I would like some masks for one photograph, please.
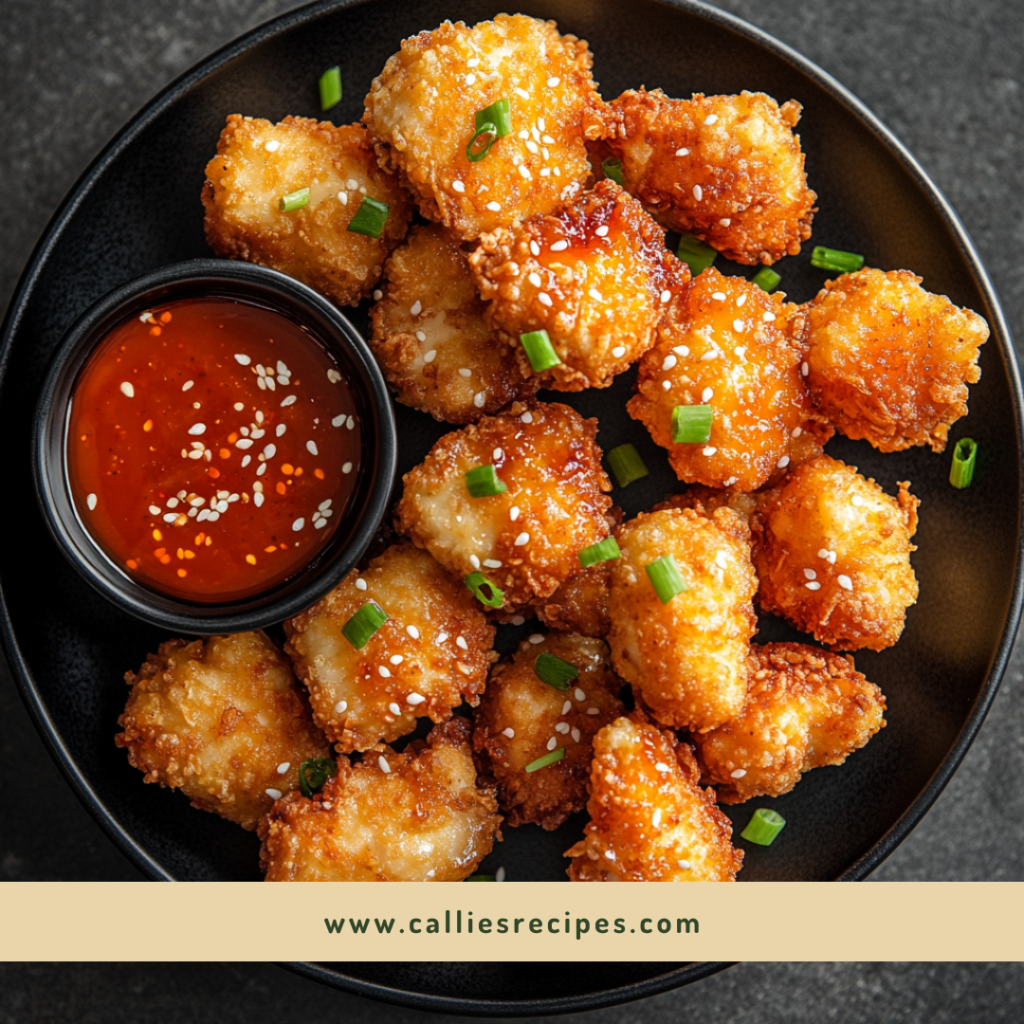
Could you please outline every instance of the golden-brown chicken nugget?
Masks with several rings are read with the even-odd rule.
[[[287,116],[280,124],[235,114],[230,116],[218,142],[217,155],[207,164],[202,199],[206,211],[205,226],[208,243],[217,255],[264,265],[294,277],[342,305],[354,305],[368,295],[381,274],[386,256],[404,238],[413,209],[410,197],[395,177],[380,170],[366,130],[359,124],[337,127],[325,122]],[[387,205],[387,216],[378,238],[348,230],[365,197]],[[308,188],[308,204],[288,212],[279,208],[284,197]]]
[[[709,516],[718,508],[727,507],[733,510],[743,522],[749,524],[750,517],[757,507],[757,495],[725,491],[696,485],[690,487],[681,494],[668,496],[664,501],[653,506],[652,511],[674,508],[679,509],[692,509],[702,515]]]
[[[882,649],[896,643],[903,629],[906,609],[918,599],[918,585],[908,556],[916,548],[909,542],[916,530],[918,499],[909,493],[909,484],[901,481],[897,497],[888,496],[872,479],[866,479],[852,467],[824,455],[794,470],[779,486],[758,496],[758,510],[750,519],[755,542],[754,559],[760,583],[758,601],[763,609],[783,617],[819,641],[839,650]]]
[[[261,865],[268,881],[460,881],[468,876],[491,850],[501,821],[491,789],[476,785],[476,773],[469,744],[470,728],[465,720],[457,718],[433,728],[425,744],[417,741],[399,755],[383,745],[370,750],[356,766],[343,756],[338,758],[337,773],[312,800],[294,792],[275,804],[271,813],[260,823]]]
[[[546,215],[537,215],[518,225],[486,234],[469,260],[482,297],[490,302],[488,317],[515,343],[523,374],[539,376],[543,386],[563,391],[577,391],[587,387],[605,387],[653,344],[655,329],[672,300],[681,293],[689,279],[689,268],[664,248],[664,233],[644,211],[640,204],[613,182],[605,181]],[[527,351],[520,344],[521,335],[544,330],[560,362],[548,369],[534,369]]]
[[[587,567],[561,585],[550,597],[538,600],[535,607],[537,618],[549,628],[590,637],[606,637],[610,627],[608,604],[610,588],[610,563],[606,561]]]
[[[124,731],[115,737],[116,746],[127,748],[130,763],[145,773],[144,781],[182,790],[195,807],[216,813],[251,830],[281,795],[299,787],[299,768],[304,761],[327,756],[331,748],[314,724],[305,697],[285,657],[261,631],[191,641],[173,640],[161,644],[157,654],[150,654],[138,673],[128,672],[124,679],[132,687],[125,711],[117,720]]]
[[[854,668],[852,657],[830,654],[804,644],[775,643],[752,646],[753,669],[747,701],[740,715],[719,728],[693,737],[704,783],[716,784],[719,800],[725,803],[740,803],[757,796],[779,796],[792,790],[804,772],[821,766],[842,764],[850,753],[864,746],[884,725],[885,698],[879,689]]]
[[[390,742],[414,730],[420,717],[428,716],[435,722],[445,721],[463,698],[475,706],[485,685],[488,668],[498,658],[492,649],[495,631],[470,592],[446,573],[428,553],[405,541],[389,547],[362,572],[355,568],[332,592],[311,608],[285,623],[289,639],[285,649],[309,692],[315,720],[342,752],[366,749],[382,739]],[[343,631],[349,620],[368,604],[382,609],[389,618],[358,650]]]

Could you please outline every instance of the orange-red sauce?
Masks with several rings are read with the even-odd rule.
[[[137,580],[167,594],[206,604],[253,596],[291,577],[323,547],[343,517],[360,467],[361,433],[352,394],[334,359],[301,326],[266,308],[227,298],[203,297],[176,301],[147,311],[118,326],[99,344],[77,380],[71,403],[66,444],[70,485],[81,522],[109,556]]]

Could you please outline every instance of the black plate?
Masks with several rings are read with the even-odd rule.
[[[922,590],[901,642],[888,652],[858,654],[857,664],[888,695],[888,727],[844,766],[811,773],[790,795],[772,802],[791,824],[770,849],[746,847],[743,880],[863,879],[908,834],[948,781],[984,718],[1008,656],[1020,611],[1021,399],[1012,350],[996,299],[956,216],[907,153],[858,102],[814,66],[758,31],[716,10],[691,2],[554,0],[520,7],[590,41],[602,93],[610,97],[642,83],[676,95],[757,90],[805,105],[801,127],[809,178],[820,198],[813,242],[865,253],[870,266],[915,269],[928,287],[984,314],[994,331],[982,354],[983,380],[971,390],[972,415],[952,432],[981,442],[982,458],[973,489],[958,493],[947,484],[948,458],[922,450],[883,456],[865,444],[836,439],[828,449],[893,491],[897,480],[910,479],[923,504],[915,564]],[[355,120],[368,84],[403,37],[451,17],[473,22],[500,9],[485,2],[380,0],[371,4],[322,3],[288,14],[234,43],[171,85],[124,129],[85,174],[52,221],[23,277],[4,328],[0,421],[8,444],[7,495],[31,494],[28,435],[32,411],[48,355],[68,324],[96,297],[131,276],[178,260],[206,255],[198,190],[226,114],[237,111],[277,119],[289,113],[317,116],[316,76],[322,68],[341,60],[347,95],[334,120]],[[0,547],[5,645],[22,693],[70,783],[120,848],[151,878],[257,879],[256,838],[213,816],[196,814],[178,794],[145,786],[112,741],[125,693],[120,677],[163,638],[152,629],[117,612],[82,583],[53,547],[28,497],[5,508],[5,525],[20,544]],[[640,997],[704,976],[708,965],[615,964],[566,982],[565,973],[514,965],[307,965],[307,972],[345,988],[412,1005],[461,1012],[521,1013],[579,1009]],[[572,396],[569,403],[601,420],[600,442],[606,449],[629,439],[637,444],[653,474],[615,497],[631,515],[677,487],[663,455],[623,410],[633,375],[609,389]],[[511,878],[563,878],[562,852],[579,836],[578,817],[552,835],[530,827],[510,831],[486,867],[505,866]],[[444,428],[400,406],[401,471],[418,462]],[[809,267],[806,253],[778,264],[791,300],[813,297],[826,276]],[[762,619],[760,641],[797,636],[777,620]],[[501,646],[508,650],[517,634],[506,629]],[[742,827],[749,810],[729,810]],[[751,275],[720,260],[720,269]],[[352,315],[365,328],[365,308]]]

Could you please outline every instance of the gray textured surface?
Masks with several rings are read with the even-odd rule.
[[[721,0],[720,6],[759,25],[814,60],[858,95],[909,147],[960,213],[1001,296],[1011,331],[1024,340],[1024,144],[1022,136],[1024,5],[997,0],[883,2]],[[295,5],[279,0],[104,0],[5,0],[0,53],[0,175],[5,193],[4,245],[0,258],[0,307],[5,307],[32,247],[58,202],[94,154],[139,105],[190,64],[249,27]],[[636,1005],[587,1015],[596,1021],[686,1020],[699,1015],[703,1021],[863,1020],[1012,1021],[1024,974],[1017,966],[839,965],[748,965],[684,990]],[[232,965],[224,968],[143,965],[62,967],[0,968],[0,1024],[10,1021],[164,1019],[261,1021],[339,1012],[353,1019],[411,1020],[428,1015],[390,1010],[320,988],[271,967]],[[1024,654],[1019,645],[989,719],[956,777],[921,826],[875,874],[874,880],[1024,880],[1024,741]],[[0,773],[7,805],[0,841],[0,880],[133,880],[139,877],[81,808],[41,745],[9,679],[0,678]]]

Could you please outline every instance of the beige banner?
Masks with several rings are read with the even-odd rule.
[[[1017,923],[1024,917],[1024,883],[923,883],[565,884],[521,883],[430,884],[102,883],[5,883],[0,886],[0,958],[9,961],[157,961],[240,960],[482,961],[567,959],[668,961],[777,960],[857,960],[1024,960],[1024,939]]]

